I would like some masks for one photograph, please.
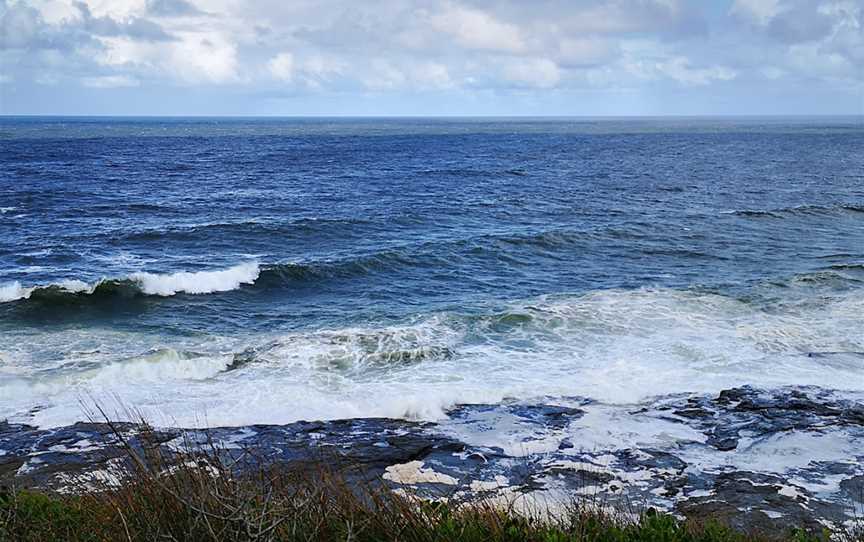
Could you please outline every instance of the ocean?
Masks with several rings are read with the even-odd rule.
[[[157,424],[182,427],[233,426],[363,417],[443,420],[456,404],[585,399],[609,409],[634,409],[659,397],[718,391],[743,384],[762,389],[815,386],[849,397],[864,394],[864,125],[861,118],[477,119],[401,119],[83,118],[3,117],[0,121],[0,420],[53,428],[86,419],[96,403],[118,418],[141,415]],[[633,439],[651,428],[626,427]]]

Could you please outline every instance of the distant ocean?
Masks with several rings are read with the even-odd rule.
[[[864,392],[864,129],[861,118],[671,119],[173,119],[7,117],[0,119],[0,418],[47,427],[82,421],[86,404],[127,405],[158,423],[181,426],[233,425],[376,416],[439,420],[454,404],[578,396],[629,409],[660,395],[715,392],[738,384],[767,388],[814,385],[854,395]]]

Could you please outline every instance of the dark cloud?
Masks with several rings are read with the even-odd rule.
[[[770,20],[767,26],[767,32],[774,38],[787,43],[795,43],[818,40],[827,36],[831,33],[834,23],[833,17],[819,11],[818,6],[811,2],[806,4],[799,4],[787,10],[783,11]]]
[[[3,0],[0,3],[0,36],[0,43],[3,49],[15,49],[34,50],[53,49],[71,53],[84,46],[98,48],[102,47],[95,37],[102,36],[125,36],[136,40],[153,41],[169,41],[175,39],[156,23],[142,18],[134,17],[122,22],[106,16],[94,17],[87,5],[82,2],[74,3],[81,17],[64,21],[59,24],[48,24],[37,9],[20,2],[10,4]]]
[[[79,27],[67,24],[59,25],[48,25],[40,13],[34,8],[23,3],[8,4],[5,0],[0,0],[0,41],[3,49],[16,49],[37,51],[47,49],[70,51],[85,45],[92,45],[96,43],[90,33]]]
[[[94,17],[89,8],[84,2],[76,2],[76,6],[84,19],[79,23],[82,29],[97,36],[123,36],[146,41],[170,41],[174,39],[157,23],[138,17],[134,17],[121,22],[107,16],[99,17]]]

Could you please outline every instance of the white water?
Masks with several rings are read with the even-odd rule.
[[[0,303],[12,301],[25,298],[29,295],[29,291],[21,286],[20,282],[16,282],[4,285],[0,285]]]
[[[609,405],[630,405],[658,395],[687,392],[706,393],[745,384],[761,387],[813,385],[852,392],[864,392],[864,356],[849,354],[809,357],[808,352],[864,352],[864,298],[859,290],[763,308],[728,297],[667,289],[600,291],[581,296],[537,299],[512,305],[506,313],[477,318],[445,313],[426,316],[401,326],[323,330],[272,336],[210,337],[166,344],[158,336],[90,330],[48,334],[36,340],[31,333],[10,337],[0,352],[0,417],[46,426],[63,425],[82,419],[80,400],[115,407],[118,398],[157,422],[175,425],[238,425],[367,416],[439,419],[456,403],[583,395]],[[234,281],[256,274],[252,267],[221,275],[207,274],[207,289],[230,286]],[[161,277],[163,291],[192,287],[185,279]],[[235,354],[248,349],[245,365],[227,372]]]
[[[145,294],[164,296],[171,296],[181,292],[191,294],[204,294],[229,291],[239,288],[243,284],[252,284],[258,278],[260,271],[258,263],[245,263],[223,270],[216,271],[182,272],[167,274],[135,273],[128,277],[138,283]]]
[[[212,271],[182,272],[160,274],[141,272],[131,274],[118,280],[130,280],[138,286],[143,294],[167,297],[180,293],[193,294],[206,294],[236,290],[242,285],[255,283],[260,273],[260,266],[254,262],[248,262],[225,269]],[[34,291],[40,288],[54,287],[70,293],[92,294],[108,278],[90,283],[76,279],[66,279],[53,284],[24,287],[18,281],[0,286],[0,303],[30,298]]]

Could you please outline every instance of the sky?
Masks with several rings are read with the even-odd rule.
[[[522,115],[864,115],[864,0],[153,0],[0,0],[0,114],[113,115]]]

